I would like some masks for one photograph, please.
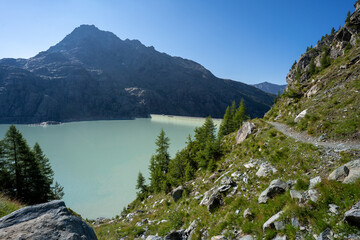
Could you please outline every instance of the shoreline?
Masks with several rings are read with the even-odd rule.
[[[30,122],[16,123],[12,122],[4,123],[5,122],[0,123],[0,125],[18,125],[37,126],[41,126],[43,127],[48,126],[52,126],[61,125],[69,123],[89,122],[104,121],[114,121],[144,119],[155,119],[172,120],[170,119],[179,120],[199,121],[207,119],[205,118],[207,117],[201,117],[185,116],[177,115],[157,114],[149,114],[148,117],[142,117],[126,118],[104,119],[92,119],[74,120],[54,121],[52,120],[40,122]],[[212,119],[215,123],[220,122],[221,122],[222,118],[212,118]]]

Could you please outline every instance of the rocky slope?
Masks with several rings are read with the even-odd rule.
[[[40,240],[61,239],[69,239],[96,240],[97,238],[93,230],[80,218],[75,216],[70,213],[62,201],[52,201],[52,202],[26,207],[18,210],[0,219],[0,239],[36,239]]]
[[[360,11],[358,7],[355,12],[348,18],[345,25],[336,32],[322,38],[317,45],[305,52],[293,66],[286,78],[288,84],[287,88],[282,97],[274,107],[266,114],[266,119],[285,123],[299,131],[305,131],[309,134],[322,140],[340,139],[350,141],[360,141],[360,70],[359,66],[360,60],[360,47],[359,43],[360,23]]]
[[[359,118],[360,100],[359,96],[360,44],[358,33],[360,26],[360,9],[357,8],[341,29],[326,37],[313,48],[301,56],[288,75],[287,80],[288,86],[285,92],[263,119],[256,119],[246,123],[237,131],[225,137],[221,142],[223,153],[214,172],[198,170],[194,179],[174,188],[171,192],[151,195],[142,201],[138,199],[131,203],[121,214],[110,220],[94,221],[92,225],[100,239],[223,239],[352,239],[360,239],[360,179]]]
[[[259,89],[265,92],[270,93],[276,95],[279,93],[277,92],[283,93],[283,92],[287,86],[286,84],[284,85],[279,85],[267,82],[264,82],[252,85]]]
[[[249,114],[254,117],[262,117],[273,103],[274,96],[263,92],[251,86],[238,82],[218,78],[198,63],[178,57],[173,57],[157,51],[152,47],[147,47],[136,40],[122,40],[110,32],[102,31],[92,25],[81,25],[57,44],[29,59],[0,59],[0,123],[23,123],[49,121],[63,121],[131,118],[148,116],[149,113],[204,117],[210,115],[214,117],[222,117],[225,108],[234,100],[239,103],[243,97]]]

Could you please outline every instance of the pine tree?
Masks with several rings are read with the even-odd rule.
[[[334,26],[331,30],[331,34],[334,34],[335,33],[335,29]]]
[[[242,123],[246,118],[246,109],[244,101],[244,99],[242,99],[240,103],[239,107],[236,111],[233,122],[234,122],[234,127],[233,131],[239,129],[242,124]]]
[[[23,189],[24,185],[24,173],[22,170],[27,153],[26,143],[21,134],[14,125],[11,125],[6,133],[3,143],[5,161],[6,161],[5,165],[7,169],[11,176],[8,180],[9,185],[12,189],[9,193],[20,200],[24,197],[24,193]]]
[[[226,135],[232,132],[232,124],[233,118],[231,112],[230,107],[227,107],[227,108],[224,115],[222,122],[221,122],[219,130],[218,135],[220,139]]]
[[[140,171],[138,174],[136,189],[140,191],[141,192],[145,192],[146,190],[145,179]]]
[[[140,191],[137,192],[137,197],[142,200],[143,199],[146,197],[147,187],[145,183],[145,179],[142,174],[143,173],[139,172],[137,180],[136,189]]]
[[[324,49],[323,52],[323,54],[320,61],[321,65],[321,68],[324,69],[328,67],[331,63],[330,57],[329,54],[328,49]]]
[[[315,60],[313,56],[310,61],[309,68],[309,74],[312,75],[316,74],[317,68],[316,70]]]
[[[186,149],[181,150],[183,151],[177,152],[177,153],[174,159],[170,160],[169,167],[169,173],[168,171],[169,178],[171,185],[176,186],[177,186],[181,184],[185,181],[185,171],[188,161],[188,154]]]
[[[187,163],[185,170],[185,181],[189,181],[193,179],[195,172],[193,168],[192,168],[190,163]]]
[[[350,22],[351,13],[352,12],[348,11],[346,20],[345,21],[348,25]]]
[[[281,91],[279,89],[278,92],[275,98],[274,103],[275,103],[280,99],[281,95]]]
[[[63,188],[58,182],[55,182],[54,188],[53,186],[52,189],[52,199],[57,200],[58,200],[62,199],[64,195]]]
[[[168,171],[170,156],[168,152],[169,144],[169,138],[165,136],[165,133],[162,129],[158,137],[157,138],[155,143],[157,147],[156,152],[152,157],[150,161],[150,167],[149,165],[151,185],[152,189],[156,192],[159,192],[163,187],[163,183],[166,179],[166,175]]]
[[[199,150],[204,150],[206,145],[207,140],[214,141],[216,138],[215,131],[216,133],[216,127],[211,117],[210,116],[206,118],[204,124],[200,127],[195,129],[195,143],[199,146]]]
[[[35,158],[39,166],[41,173],[42,178],[41,183],[41,187],[44,197],[44,201],[50,200],[53,193],[52,192],[51,186],[53,183],[53,179],[54,173],[51,167],[49,160],[45,155],[42,150],[39,144],[35,143],[33,150]]]
[[[45,202],[63,194],[62,192],[62,188],[59,184],[52,188],[51,187],[53,180],[53,173],[48,160],[43,153],[39,145],[35,143],[34,150],[31,150],[20,132],[16,129],[15,125],[11,125],[5,136],[0,148],[0,178],[6,182],[0,184],[0,191],[4,192],[11,197],[14,197],[24,202],[31,204]],[[54,190],[58,191],[60,195],[55,195]]]

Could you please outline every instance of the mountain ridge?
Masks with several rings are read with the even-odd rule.
[[[274,84],[266,81],[256,84],[254,84],[252,85],[259,89],[265,92],[270,93],[276,95],[277,95],[280,90],[280,93],[282,93],[285,89],[287,85],[287,84],[282,85]]]
[[[93,25],[80,25],[57,44],[29,59],[1,59],[0,86],[3,90],[0,95],[0,99],[3,107],[0,111],[0,123],[29,123],[47,121],[64,121],[110,119],[131,119],[137,117],[146,117],[150,114],[164,114],[186,116],[205,117],[209,115],[216,117],[221,117],[225,108],[234,100],[238,103],[243,98],[248,110],[248,114],[254,117],[260,117],[269,109],[273,102],[274,96],[242,83],[215,77],[211,72],[196,62],[156,51],[154,47],[147,47],[137,40],[122,40],[112,33],[100,30]],[[21,95],[16,95],[15,89],[22,86],[14,83],[27,85],[30,90],[21,89]],[[21,102],[28,102],[27,109],[23,108]]]

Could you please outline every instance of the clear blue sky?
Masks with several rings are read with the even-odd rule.
[[[27,58],[35,55],[39,52],[47,49],[61,40],[76,27],[82,24],[93,24],[103,30],[111,31],[122,39],[137,39],[147,46],[153,46],[159,51],[193,60],[203,65],[218,77],[231,79],[251,84],[266,81],[280,84],[284,84],[286,75],[293,62],[303,53],[307,46],[314,45],[321,36],[329,32],[334,25],[336,29],[343,24],[349,9],[352,13],[355,0],[216,0],[49,0],[12,0],[10,1],[0,1],[0,57]]]

